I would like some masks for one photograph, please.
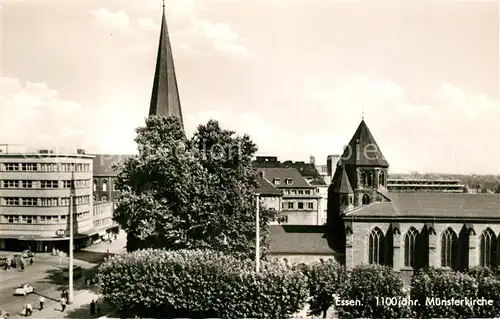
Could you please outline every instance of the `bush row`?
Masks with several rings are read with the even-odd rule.
[[[482,267],[471,268],[467,273],[462,273],[443,268],[428,268],[417,271],[412,278],[410,287],[405,289],[401,277],[389,267],[374,265],[364,265],[356,267],[347,276],[341,267],[335,266],[333,261],[314,264],[302,268],[309,280],[309,305],[311,314],[317,315],[321,313],[326,317],[326,310],[333,307],[340,318],[364,318],[368,317],[377,318],[487,318],[500,317],[500,271]],[[321,294],[334,295],[334,298],[324,298]],[[332,278],[340,278],[340,283],[333,283]]]
[[[307,304],[312,315],[325,315],[332,307],[340,318],[409,318],[447,318],[500,317],[500,272],[480,267],[472,269],[466,274],[438,268],[427,268],[414,273],[411,283],[411,289],[405,289],[401,277],[389,267],[374,265],[361,265],[348,272],[333,260],[327,260],[308,265],[293,265],[276,261],[264,262],[260,273],[255,273],[253,262],[239,260],[221,253],[201,250],[168,252],[163,250],[142,250],[113,257],[100,266],[97,277],[99,287],[107,302],[125,317],[139,316],[144,317],[177,318],[181,317],[198,318],[288,318],[300,311]],[[483,300],[492,300],[491,304],[477,303]]]
[[[304,307],[308,294],[306,277],[303,273],[284,263],[274,262],[263,263],[263,270],[256,274],[252,261],[242,261],[217,252],[197,250],[168,252],[161,250],[141,250],[113,257],[101,265],[98,272],[98,285],[106,301],[123,316],[128,317],[138,316],[142,317],[173,318],[185,317],[192,318],[285,318],[289,317]]]

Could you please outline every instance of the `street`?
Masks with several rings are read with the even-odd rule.
[[[68,280],[62,277],[62,268],[67,267],[69,262],[68,257],[63,257],[61,265],[59,265],[59,256],[53,256],[49,253],[40,253],[35,256],[33,265],[27,264],[25,271],[21,271],[17,268],[13,268],[9,271],[2,269],[0,271],[0,309],[9,312],[12,318],[21,317],[20,313],[27,302],[31,303],[34,309],[32,317],[36,318],[47,317],[43,312],[47,312],[54,313],[54,309],[60,310],[61,308],[59,304],[60,294],[63,289],[68,289]],[[74,253],[74,264],[81,267],[85,270],[91,269],[100,263],[105,257],[108,250],[110,254],[125,252],[124,247],[126,243],[126,236],[122,231],[117,240],[112,243],[107,242],[103,242]],[[28,283],[34,287],[34,293],[24,296],[13,296],[14,289],[24,283]],[[80,289],[84,289],[86,285],[83,275],[82,277],[74,280],[74,285],[75,293]],[[46,299],[43,311],[39,312],[39,297],[42,296]],[[8,252],[1,252],[1,255],[6,255]],[[68,305],[67,311],[71,309],[71,305]],[[59,318],[64,316],[60,313]],[[49,315],[48,317],[54,317],[53,315]]]

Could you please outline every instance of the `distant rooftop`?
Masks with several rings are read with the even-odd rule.
[[[257,156],[255,161],[251,164],[255,168],[293,168],[299,171],[302,176],[312,185],[326,185],[322,176],[318,171],[314,162],[314,158],[312,156],[310,162],[298,161],[294,162],[289,160],[281,162],[276,156]]]

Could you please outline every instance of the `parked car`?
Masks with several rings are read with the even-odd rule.
[[[26,296],[26,295],[34,292],[34,287],[28,284],[24,284],[15,289],[14,294],[15,295],[21,295]]]
[[[30,250],[24,250],[22,253],[22,257],[25,258],[30,258],[35,256],[35,253]]]
[[[84,273],[83,269],[79,266],[74,265],[73,268],[73,278],[78,278],[82,277]],[[63,269],[63,278],[65,279],[69,279],[69,267],[67,267]]]

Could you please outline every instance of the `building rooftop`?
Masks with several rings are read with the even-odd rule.
[[[334,251],[329,247],[327,239],[325,237],[325,226],[293,225],[270,225],[270,240],[269,253],[272,255],[285,254],[333,255]]]
[[[391,202],[378,202],[356,208],[347,213],[347,216],[358,217],[416,217],[420,218],[427,217],[431,218],[435,217],[454,218],[500,218],[500,194],[479,194],[457,193],[390,193]]]
[[[294,162],[292,161],[286,161],[282,162],[278,161],[277,157],[271,156],[257,156],[256,160],[251,164],[255,168],[292,168],[297,169],[304,178],[312,185],[316,185],[320,186],[326,184],[323,178],[314,163],[309,163],[301,161]]]
[[[270,182],[274,187],[279,188],[313,188],[300,173],[297,169],[293,168],[258,168],[259,173],[263,174],[263,178]]]

